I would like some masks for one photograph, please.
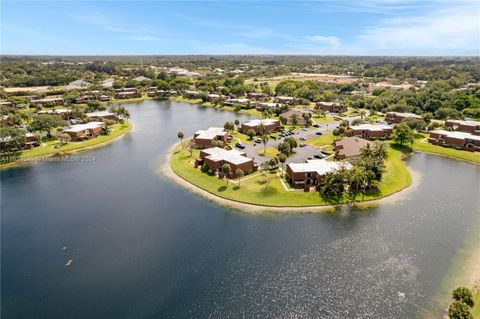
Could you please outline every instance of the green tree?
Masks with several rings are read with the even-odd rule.
[[[282,177],[284,174],[284,163],[286,162],[287,158],[287,156],[283,153],[282,153],[278,155],[278,159],[279,161],[282,165]]]
[[[293,127],[296,127],[298,124],[298,116],[296,114],[292,114],[291,119],[290,117],[290,122]]]
[[[400,123],[394,127],[392,135],[392,139],[397,143],[401,145],[408,144],[412,144],[414,140],[414,131],[405,123]]]
[[[183,144],[184,133],[180,131],[181,132],[178,132],[177,136],[180,140],[181,142],[181,146],[183,150],[183,147],[184,149]]]
[[[225,163],[226,164],[223,164],[221,169],[226,178],[227,184],[228,186],[228,175],[231,171],[231,166],[229,164]]]
[[[241,169],[237,169],[235,172],[235,176],[238,180],[238,185],[240,188],[240,181],[241,179],[244,175],[244,171]]]
[[[250,129],[246,132],[248,133],[246,133],[250,140],[254,139],[253,138],[256,134],[256,132],[252,129]]]
[[[264,146],[264,156],[266,153],[266,146],[269,140],[269,139],[268,135],[264,134],[261,137],[262,142]]]
[[[51,132],[54,128],[61,127],[65,126],[66,122],[59,116],[57,115],[41,114],[33,117],[33,119],[29,126],[29,131],[47,132],[48,137],[51,137]]]
[[[25,131],[21,129],[18,129],[10,127],[0,127],[0,146],[1,152],[7,152],[12,150],[16,150],[21,148],[25,146],[26,138]]]
[[[448,314],[449,318],[454,319],[474,319],[472,314],[468,305],[461,301],[456,301],[449,305]]]
[[[234,122],[234,123],[237,128],[237,130],[238,130],[240,123],[240,122],[237,118]]]
[[[474,301],[472,292],[468,288],[460,286],[455,289],[452,293],[452,295],[453,299],[457,301],[461,301],[468,305],[469,307],[473,307],[474,305]]]
[[[59,140],[61,144],[66,144],[70,142],[71,140],[71,136],[69,134],[65,133],[64,133],[59,136]]]

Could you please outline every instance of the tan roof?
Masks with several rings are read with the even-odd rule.
[[[351,164],[344,162],[327,161],[323,159],[316,159],[312,160],[308,160],[304,163],[293,163],[287,164],[294,173],[302,173],[315,172],[319,175],[322,176],[328,173],[333,172],[342,168],[347,169],[351,169]]]
[[[237,165],[252,161],[253,160],[243,155],[246,154],[235,149],[229,150],[225,150],[221,148],[215,147],[213,148],[206,149],[202,151],[207,154],[206,158],[216,162],[221,161],[225,161]]]
[[[216,127],[211,127],[206,130],[199,130],[195,133],[196,137],[194,138],[199,139],[205,139],[210,140],[215,138],[218,136],[223,136],[228,133],[224,128]]]
[[[364,139],[356,137],[346,137],[336,142],[335,141],[336,150],[338,150],[338,154],[347,157],[353,157],[358,156],[361,154],[360,150],[368,144],[370,144],[370,142]]]

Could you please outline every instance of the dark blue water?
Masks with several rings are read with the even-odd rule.
[[[147,101],[128,105],[136,128],[130,135],[110,145],[77,155],[95,156],[95,162],[49,162],[1,172],[1,318],[365,318],[409,318],[426,313],[420,307],[439,315],[442,311],[428,301],[437,290],[458,250],[463,247],[465,238],[480,231],[480,170],[477,166],[423,154],[414,155],[407,164],[422,174],[420,185],[405,200],[365,211],[346,211],[333,214],[274,214],[252,215],[219,207],[181,188],[156,172],[165,151],[178,140],[176,136],[181,129],[189,137],[196,129],[221,125],[228,120],[246,120],[248,116],[177,103]],[[71,267],[64,267],[69,258],[73,260]]]

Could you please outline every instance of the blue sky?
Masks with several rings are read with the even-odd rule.
[[[283,54],[342,55],[480,55],[480,1],[454,0],[449,1],[373,0],[341,1],[163,1],[30,1],[1,0],[1,54],[8,54],[173,54]]]

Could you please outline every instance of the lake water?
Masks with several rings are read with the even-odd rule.
[[[95,157],[95,162],[48,162],[1,172],[1,318],[349,318],[410,318],[424,314],[422,307],[437,314],[441,310],[429,302],[468,236],[480,232],[480,167],[435,156],[416,154],[408,162],[409,166],[422,173],[421,183],[404,200],[365,211],[346,211],[333,214],[274,214],[252,215],[226,209],[209,202],[185,190],[156,172],[166,150],[177,141],[177,132],[181,130],[189,137],[197,129],[222,125],[227,120],[246,120],[249,116],[179,103],[146,101],[127,105],[136,128],[130,135],[102,148],[77,154]],[[71,267],[64,267],[69,258],[73,260]]]

